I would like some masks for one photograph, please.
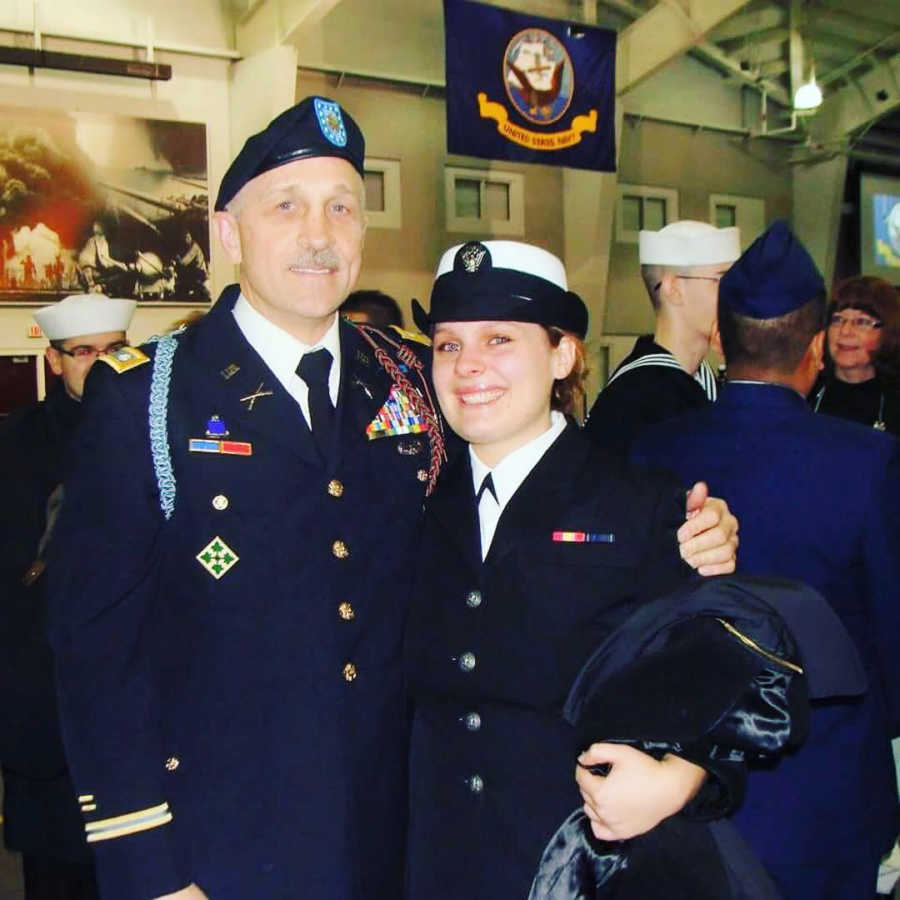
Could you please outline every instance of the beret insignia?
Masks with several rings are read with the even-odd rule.
[[[314,100],[314,107],[321,132],[328,141],[339,148],[347,145],[347,134],[340,107],[337,103],[317,97]]]

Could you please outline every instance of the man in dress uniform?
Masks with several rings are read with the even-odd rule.
[[[203,319],[185,331],[109,357],[89,381],[79,458],[59,527],[52,630],[67,748],[104,899],[211,898],[218,900],[395,900],[402,894],[409,718],[402,686],[400,650],[423,497],[435,480],[445,450],[420,356],[424,349],[395,331],[382,333],[338,319],[337,308],[356,284],[364,236],[363,137],[354,120],[334,101],[312,96],[284,113],[246,144],[223,178],[216,204],[215,231],[241,276]],[[709,554],[710,534],[697,535],[699,519],[718,526],[720,515],[708,509],[682,526],[686,559]],[[718,538],[727,558],[733,557],[732,520]]]
[[[69,758],[104,899],[139,900],[173,894],[178,897],[396,900],[402,888],[408,714],[401,689],[400,644],[419,509],[444,452],[418,355],[400,334],[383,335],[340,321],[335,311],[357,281],[364,232],[363,137],[354,120],[334,101],[308,97],[248,141],[223,178],[216,204],[215,231],[241,276],[198,324],[147,347],[107,356],[90,379],[77,463],[59,526],[51,624]]]
[[[51,369],[60,377],[44,401],[13,414],[0,430],[0,475],[5,506],[0,555],[3,588],[0,615],[0,683],[4,688],[4,704],[0,724],[0,762],[3,768],[5,844],[22,853],[26,900],[87,900],[96,896],[91,854],[84,840],[83,824],[66,766],[59,724],[51,653],[45,635],[46,608],[44,562],[46,543],[58,505],[71,442],[82,413],[81,398],[85,376],[100,353],[118,350],[127,342],[125,333],[137,303],[94,294],[69,297],[34,313],[36,320],[51,343],[45,354]]]
[[[715,375],[705,359],[715,330],[717,283],[740,254],[739,228],[718,228],[702,222],[686,220],[672,223],[657,232],[641,231],[638,238],[641,274],[656,316],[655,334],[639,336],[632,351],[616,369],[594,403],[584,429],[599,444],[620,455],[626,455],[630,444],[644,427],[705,405],[716,398]]]
[[[744,807],[735,815],[735,822],[786,896],[796,900],[854,900],[874,895],[879,858],[893,843],[897,803],[889,741],[900,723],[900,660],[895,647],[900,621],[897,586],[900,581],[900,449],[893,438],[850,422],[813,414],[804,401],[822,365],[826,287],[808,254],[784,223],[776,223],[748,249],[719,284],[718,321],[729,377],[717,404],[648,429],[635,445],[633,459],[677,470],[687,482],[701,471],[713,490],[725,496],[741,519],[741,572],[801,579],[822,592],[844,622],[868,670],[868,694],[860,700],[814,705],[809,738],[797,753],[783,757],[776,767],[751,772]]]

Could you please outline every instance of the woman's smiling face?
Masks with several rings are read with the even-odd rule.
[[[481,460],[492,467],[510,453],[546,431],[550,426],[551,395],[554,381],[566,377],[574,364],[574,344],[565,336],[557,347],[552,347],[544,326],[520,322],[473,321],[438,323],[433,334],[433,380],[443,414],[454,431],[472,445]]]

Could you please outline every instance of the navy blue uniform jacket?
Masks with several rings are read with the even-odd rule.
[[[684,516],[684,494],[670,478],[628,473],[623,464],[599,450],[570,424],[542,457],[503,510],[487,557],[483,563],[468,452],[448,465],[426,507],[423,540],[406,647],[410,687],[415,709],[411,755],[411,812],[407,892],[411,900],[464,897],[479,900],[526,897],[547,842],[581,800],[574,779],[576,732],[562,718],[562,706],[578,671],[593,651],[644,599],[665,592],[690,573],[679,556],[675,533]],[[584,542],[554,540],[554,532],[585,532],[594,538]]]
[[[408,725],[401,675],[401,642],[429,454],[427,433],[367,439],[366,429],[387,399],[393,383],[355,327],[341,322],[342,366],[334,448],[328,465],[321,462],[298,406],[244,339],[231,313],[237,290],[232,287],[200,322],[178,337],[168,401],[168,432],[177,491],[173,518],[163,518],[148,437],[149,364],[118,375],[102,363],[90,373],[80,449],[59,527],[54,574],[52,627],[67,753],[89,831],[105,839],[94,842],[102,895],[113,900],[144,900],[196,882],[215,900],[315,897],[319,900],[395,900],[401,891]],[[234,441],[251,443],[252,456],[188,452],[189,438],[202,438],[211,415],[218,415]],[[217,537],[239,561],[217,579],[196,558]],[[248,402],[261,385],[273,394]]]
[[[3,691],[0,713],[0,763],[3,767],[4,835],[7,846],[14,850],[75,862],[90,861],[79,809],[67,771],[58,717],[53,658],[46,636],[46,575],[33,568],[47,524],[47,500],[63,480],[68,446],[81,418],[81,404],[70,398],[60,380],[43,401],[13,414],[0,428],[0,481],[4,510],[0,533],[0,679]]]
[[[714,495],[724,497],[740,522],[739,572],[797,578],[818,589],[836,610],[857,646],[868,672],[870,691],[862,701],[814,706],[809,738],[796,754],[783,757],[771,771],[751,771],[745,804],[734,818],[741,832],[765,862],[816,865],[876,856],[892,843],[897,796],[890,757],[888,718],[896,735],[900,711],[900,653],[896,652],[900,623],[900,455],[895,439],[854,424],[812,413],[797,392],[773,384],[731,383],[724,388],[717,403],[706,409],[653,427],[638,441],[633,456],[638,462],[664,465],[681,474],[686,484],[702,474]]]

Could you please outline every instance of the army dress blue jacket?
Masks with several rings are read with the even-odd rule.
[[[701,472],[714,495],[724,497],[740,522],[739,573],[796,578],[819,590],[839,615],[867,667],[869,693],[863,698],[814,706],[808,740],[795,754],[783,757],[775,767],[750,771],[746,803],[734,817],[739,830],[770,869],[784,865],[807,866],[811,872],[833,866],[839,872],[868,861],[868,880],[872,882],[879,855],[890,847],[896,833],[897,796],[889,743],[900,725],[900,653],[896,652],[900,623],[900,447],[894,438],[856,424],[813,413],[798,393],[780,385],[740,382],[726,384],[716,404],[649,429],[637,443],[632,458],[643,464],[661,465],[679,473],[687,485]],[[801,896],[820,897],[816,887]]]
[[[680,558],[675,533],[684,517],[684,494],[669,477],[628,472],[622,462],[608,457],[570,424],[545,453],[504,508],[486,559],[482,562],[479,527],[468,452],[460,454],[447,467],[426,507],[423,536],[406,645],[409,685],[415,708],[410,767],[411,805],[407,893],[410,900],[525,898],[548,840],[582,800],[573,777],[577,752],[575,730],[562,719],[562,708],[577,673],[595,648],[644,600],[668,591],[691,572]],[[581,533],[584,540],[570,540],[563,535]]]
[[[177,336],[166,396],[147,421],[156,361],[118,374],[100,363],[89,375],[83,431],[57,536],[52,584],[52,628],[66,748],[105,899],[146,900],[196,882],[214,900],[296,900],[395,900],[401,892],[409,720],[401,676],[401,637],[407,609],[413,551],[432,456],[428,432],[392,433],[390,417],[398,411],[394,380],[361,330],[343,321],[340,326],[341,374],[334,443],[327,463],[319,457],[300,409],[244,338],[233,317],[234,285],[199,323]],[[367,330],[369,337],[418,388],[409,349]]]

